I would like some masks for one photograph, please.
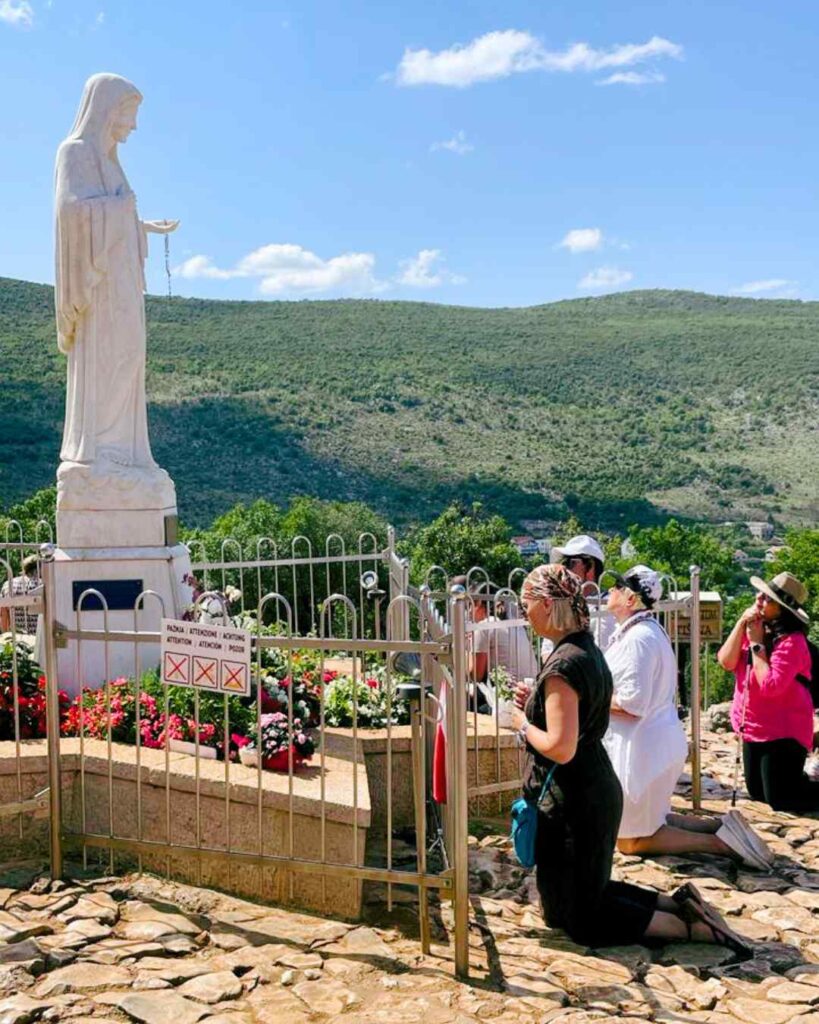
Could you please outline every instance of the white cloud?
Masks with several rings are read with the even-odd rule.
[[[565,248],[574,254],[599,250],[603,244],[603,233],[600,228],[590,228],[572,229],[563,238],[558,247]]]
[[[259,278],[259,291],[266,295],[276,295],[287,292],[318,293],[323,292],[343,292],[347,294],[368,294],[383,290],[386,284],[378,280],[374,275],[375,257],[369,253],[347,253],[325,260],[303,247],[292,244],[269,244],[255,250],[244,257],[231,269],[218,268],[208,256],[197,255],[190,258],[173,271],[185,279],[204,278],[225,280],[235,278]]]
[[[620,84],[631,85],[659,84],[666,81],[665,75],[660,72],[631,72],[617,72],[595,83],[598,85],[605,86]]]
[[[451,272],[441,265],[445,259],[440,249],[424,249],[419,251],[415,257],[401,262],[402,271],[396,279],[396,283],[414,288],[432,288],[447,284],[459,284],[464,283],[466,279],[462,276]]]
[[[768,294],[774,292],[779,293],[783,296],[792,296],[796,294],[796,290],[797,282],[792,280],[776,278],[774,279],[767,279],[750,282],[740,286],[733,290],[736,294],[753,295]]]
[[[585,43],[572,44],[563,51],[548,51],[538,38],[528,32],[510,29],[490,32],[465,44],[458,44],[440,51],[406,49],[395,74],[396,83],[403,86],[431,84],[463,88],[481,81],[488,81],[535,70],[555,72],[590,72],[627,67],[667,57],[682,58],[683,47],[661,37],[654,36],[645,43],[617,45],[609,49],[596,49]]]
[[[375,271],[375,257],[372,253],[350,252],[326,260],[296,244],[269,244],[256,249],[240,259],[232,268],[221,268],[207,255],[193,255],[172,270],[175,275],[185,279],[227,280],[240,278],[257,279],[259,292],[264,295],[303,293],[333,293],[349,295],[377,294],[396,284],[416,288],[432,288],[447,284],[460,284],[466,279],[445,269],[443,253],[437,249],[423,249],[415,257],[400,262],[401,272],[391,280],[378,278]]]
[[[466,134],[464,130],[458,130],[451,139],[445,141],[433,143],[430,147],[430,151],[436,151],[443,150],[452,152],[458,155],[464,155],[474,150],[474,145],[468,142],[466,138]]]
[[[33,23],[34,12],[32,7],[28,0],[0,0],[0,21],[6,22],[7,24],[29,26]]]
[[[579,289],[587,290],[610,289],[617,288],[631,281],[634,275],[631,271],[609,266],[604,266],[593,270],[583,277],[578,284]]]
[[[197,255],[186,260],[181,264],[173,268],[173,274],[186,279],[203,278],[226,279],[237,276],[234,272],[222,270],[215,266],[209,256]]]

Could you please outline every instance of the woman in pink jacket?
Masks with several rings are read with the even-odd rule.
[[[751,798],[769,804],[773,810],[797,811],[819,811],[819,782],[812,782],[803,772],[806,756],[813,746],[814,727],[813,704],[808,686],[811,675],[811,657],[806,638],[809,617],[803,607],[808,596],[806,587],[790,573],[782,572],[768,584],[755,576],[749,580],[758,593],[754,604],[743,613],[718,653],[718,659],[723,668],[735,674],[736,683],[731,716],[733,728],[741,737],[746,787]]]

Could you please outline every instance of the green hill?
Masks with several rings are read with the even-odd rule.
[[[558,517],[573,509],[589,526],[651,521],[664,512],[718,520],[774,515],[787,523],[814,522],[819,511],[819,303],[750,300],[671,291],[644,291],[517,309],[475,309],[422,303],[377,301],[228,302],[147,297],[149,421],[155,455],[176,480],[182,517],[189,524],[206,522],[238,501],[263,496],[280,502],[294,493],[363,500],[399,522],[427,518],[453,498],[480,499],[512,520]],[[62,425],[65,362],[56,349],[51,287],[0,278],[0,503],[9,504],[54,481]]]

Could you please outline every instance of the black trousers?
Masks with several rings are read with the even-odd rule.
[[[746,786],[751,799],[769,804],[775,810],[796,812],[805,811],[819,811],[819,782],[812,781],[802,772],[808,751],[795,739],[781,739],[776,741],[756,742],[743,741],[743,761]]]
[[[539,813],[536,841],[537,884],[545,918],[550,927],[562,927],[577,943],[594,947],[640,943],[657,907],[657,892],[626,883],[611,880],[612,861],[622,812],[622,790],[605,751],[599,743],[583,752],[584,770],[576,773],[568,766],[559,768],[555,776],[565,782],[563,805],[547,816]]]

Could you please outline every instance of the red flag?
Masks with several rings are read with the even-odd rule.
[[[447,769],[446,710],[446,693],[447,687],[446,683],[442,682],[439,693],[440,713],[440,720],[437,724],[434,744],[432,789],[433,799],[438,803],[447,803]]]

